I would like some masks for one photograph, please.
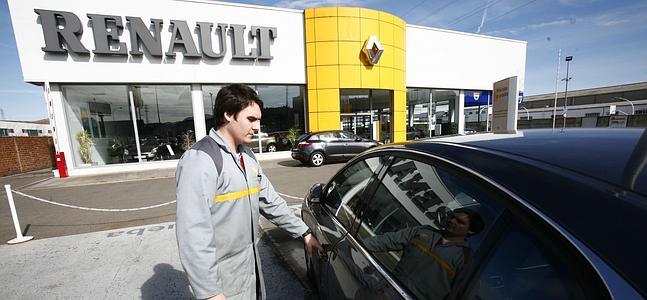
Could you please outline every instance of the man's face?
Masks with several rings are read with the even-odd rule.
[[[233,138],[236,145],[248,143],[252,141],[253,136],[260,128],[261,111],[259,106],[254,102],[252,105],[248,106],[239,112],[237,116],[225,114],[225,119],[230,122],[226,126],[228,132]]]
[[[456,236],[463,237],[467,236],[469,232],[470,222],[469,216],[465,213],[456,213],[447,221],[447,227],[446,231],[452,235],[452,236]]]

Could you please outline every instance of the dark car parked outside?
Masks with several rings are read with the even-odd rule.
[[[306,258],[307,272],[323,299],[644,299],[647,295],[647,137],[647,130],[640,128],[626,129],[568,129],[564,131],[529,130],[509,135],[483,134],[443,138],[377,147],[354,158],[326,184],[317,184],[312,187],[302,206],[302,218],[327,251]]]
[[[378,141],[363,138],[351,132],[343,131],[322,131],[301,135],[296,142],[296,146],[292,148],[292,158],[316,167],[323,165],[326,161],[343,160],[348,160],[367,149],[378,145]]]

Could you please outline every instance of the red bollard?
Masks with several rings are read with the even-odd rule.
[[[59,173],[59,177],[62,178],[68,177],[67,168],[64,153],[62,152],[58,152],[55,154],[56,164]]]

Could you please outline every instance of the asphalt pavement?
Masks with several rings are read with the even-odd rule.
[[[172,225],[175,218],[175,203],[151,209],[128,212],[99,212],[56,206],[13,194],[23,234],[34,236],[34,240],[22,244],[0,246],[0,263],[5,274],[0,285],[0,297],[4,299],[29,298],[121,298],[170,299],[185,298],[187,290],[186,278],[179,263]],[[0,185],[11,184],[12,190],[38,198],[80,207],[122,209],[150,206],[175,200],[174,169],[69,178],[53,178],[51,171],[45,170],[0,178]],[[290,238],[281,230],[263,219],[261,225],[265,233],[261,243],[264,271],[270,299],[297,298],[312,297],[304,274],[302,242]],[[295,213],[299,213],[298,205],[312,184],[329,180],[344,164],[339,163],[310,168],[290,159],[261,161],[261,165],[277,191],[282,194]],[[0,197],[0,238],[7,241],[16,237],[5,192]],[[116,232],[122,232],[119,236],[108,237]],[[301,282],[290,286],[289,282]],[[172,286],[171,291],[163,289]],[[123,266],[115,269],[115,265]]]

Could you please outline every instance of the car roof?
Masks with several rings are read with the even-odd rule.
[[[527,130],[514,134],[480,134],[465,136],[456,136],[426,140],[430,142],[437,142],[456,143],[484,149],[517,155],[581,173],[647,195],[647,185],[638,185],[634,182],[639,180],[643,181],[647,180],[647,167],[643,166],[647,163],[647,130],[640,128],[621,129],[617,128],[602,128],[598,129],[568,129],[564,130],[540,129]],[[634,183],[629,183],[629,179],[633,179]]]
[[[376,151],[402,149],[431,154],[456,163],[474,171],[499,184],[536,208],[590,248],[632,283],[643,295],[647,294],[647,260],[644,254],[647,247],[647,162],[647,130],[639,128],[625,129],[606,129],[527,130],[514,134],[481,134],[457,136],[396,144],[384,147],[378,147]]]

